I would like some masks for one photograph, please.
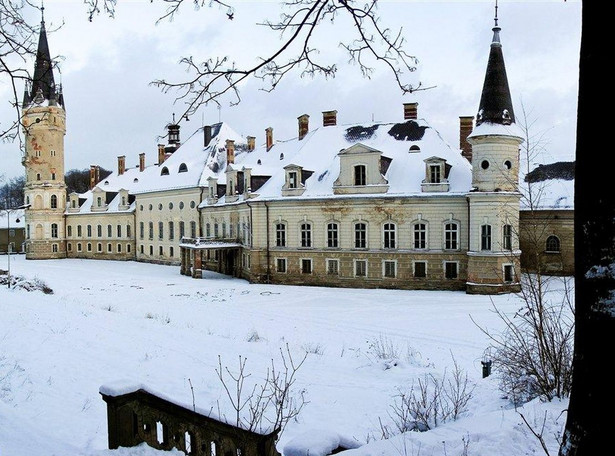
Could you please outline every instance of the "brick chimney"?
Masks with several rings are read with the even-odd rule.
[[[212,129],[211,125],[208,125],[203,127],[204,135],[204,147],[207,147],[211,141],[212,137]]]
[[[337,124],[337,113],[336,109],[331,111],[325,111],[321,114],[323,114],[323,126],[336,126]]]
[[[123,175],[125,171],[125,155],[121,156],[118,156],[118,175]]]
[[[235,154],[235,141],[233,140],[227,139],[226,142],[227,166],[229,164],[234,164]]]
[[[145,153],[140,153],[139,156],[139,168],[140,172],[143,172],[145,168]]]
[[[305,114],[304,114],[298,117],[298,139],[301,140],[306,136],[309,131],[309,115]]]
[[[272,127],[268,127],[265,131],[266,141],[266,148],[268,152],[273,146],[273,129]]]
[[[247,145],[248,151],[253,151],[255,148],[255,142],[256,138],[253,136],[247,136]]]
[[[97,165],[91,165],[90,167],[89,180],[89,189],[92,190],[100,180],[100,167]]]
[[[461,153],[471,164],[472,160],[472,148],[471,144],[467,140],[468,136],[472,133],[473,129],[473,124],[474,116],[460,116],[460,135],[459,139],[460,141],[459,146],[462,151]]]
[[[418,104],[417,102],[413,102],[411,103],[405,103],[403,104],[404,110],[404,120],[416,120],[418,117],[418,109],[417,111]]]
[[[158,163],[159,165],[163,163],[164,162],[166,158],[165,151],[165,146],[162,144],[158,144]]]

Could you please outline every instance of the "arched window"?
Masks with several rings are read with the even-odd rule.
[[[161,176],[164,176],[169,175],[169,171],[167,167],[166,166],[162,168],[161,172]]]
[[[102,236],[102,225],[97,225],[97,235],[100,239]]]
[[[50,206],[52,209],[56,209],[58,206],[58,200],[56,195],[51,195],[50,202]]]
[[[396,227],[394,223],[387,223],[383,225],[383,247],[386,249],[392,249],[396,248]]]
[[[363,222],[358,222],[360,223],[355,223],[354,228],[355,239],[354,248],[367,248],[367,224]]]
[[[339,227],[338,223],[334,222],[327,223],[327,247],[332,248],[339,248]]]
[[[366,185],[366,169],[365,165],[358,165],[354,166],[354,185],[357,186],[362,186]]]
[[[554,235],[552,235],[547,238],[546,243],[546,252],[555,253],[559,253],[560,251],[560,241],[558,237]]]
[[[185,163],[181,163],[178,170],[179,173],[187,172],[188,170],[187,165]]]

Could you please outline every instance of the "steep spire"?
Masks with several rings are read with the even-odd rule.
[[[32,102],[40,103],[46,100],[53,105],[58,104],[63,104],[62,95],[57,92],[53,74],[53,67],[47,39],[44,18],[44,7],[41,7],[41,22],[35,67],[30,89],[26,88],[24,95],[23,105],[25,107]]]
[[[494,33],[481,97],[476,123],[477,126],[483,123],[490,123],[508,125],[515,122],[512,100],[508,84],[501,43],[500,42],[500,33],[501,29],[498,25],[497,8],[497,2],[496,0],[495,13],[495,27],[492,29]]]

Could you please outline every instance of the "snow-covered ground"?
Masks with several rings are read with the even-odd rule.
[[[542,454],[540,443],[522,421],[519,411],[542,434],[554,455],[565,418],[566,401],[546,404],[536,400],[516,411],[499,391],[496,375],[483,379],[481,361],[489,341],[475,323],[495,332],[504,326],[493,312],[493,305],[510,314],[521,306],[517,295],[472,296],[457,292],[343,289],[258,285],[208,272],[202,281],[180,276],[179,268],[131,262],[76,260],[26,261],[22,255],[11,259],[11,274],[43,280],[55,293],[0,288],[0,456],[99,455],[168,455],[142,446],[134,449],[107,450],[106,406],[99,393],[99,387],[119,381],[142,384],[182,403],[192,404],[192,383],[197,408],[208,410],[226,398],[215,372],[219,359],[233,371],[240,355],[246,358],[251,381],[263,377],[272,359],[279,359],[279,350],[287,345],[297,360],[307,351],[308,357],[298,373],[296,389],[306,391],[307,404],[296,421],[290,421],[277,446],[280,452],[316,435],[327,441],[332,435],[364,446],[344,454],[353,455],[488,456]],[[467,373],[474,390],[466,413],[459,419],[423,433],[412,432],[387,440],[380,440],[380,421],[388,422],[394,395],[428,373],[439,375],[453,368],[453,358]],[[395,364],[378,358],[375,347],[382,342],[399,350]],[[0,269],[6,268],[6,256],[0,256]]]

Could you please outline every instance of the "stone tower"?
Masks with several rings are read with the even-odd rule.
[[[468,293],[483,293],[492,294],[519,290],[520,254],[518,237],[519,227],[519,210],[520,194],[518,190],[519,168],[519,147],[523,140],[522,132],[516,124],[500,40],[497,13],[485,78],[474,131],[467,138],[472,147],[472,191],[468,194],[470,210],[470,240],[469,244],[467,289]]]
[[[26,170],[25,203],[31,205],[26,211],[26,259],[37,259],[66,258],[66,239],[64,217],[66,201],[66,187],[64,179],[64,154],[65,114],[64,101],[61,89],[54,82],[53,69],[43,18],[41,25],[33,78],[24,90],[21,119],[25,138],[25,153],[21,161]]]

